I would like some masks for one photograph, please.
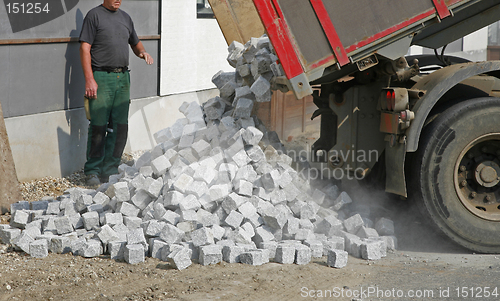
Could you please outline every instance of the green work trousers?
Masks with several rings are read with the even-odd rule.
[[[87,152],[87,161],[84,167],[84,171],[86,175],[97,175],[103,177],[118,173],[118,168],[127,139],[128,127],[128,117],[130,101],[130,79],[129,72],[116,73],[103,71],[94,71],[94,78],[98,86],[97,94],[97,98],[89,100],[90,122],[88,131]]]

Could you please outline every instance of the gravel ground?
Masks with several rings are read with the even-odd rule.
[[[56,198],[64,193],[68,189],[73,187],[92,188],[96,187],[87,187],[85,184],[85,176],[83,169],[68,176],[60,178],[50,177],[50,176],[26,182],[19,183],[19,187],[23,199],[30,202],[39,200],[44,197],[48,196]],[[122,163],[130,164],[143,153],[141,151],[136,153],[124,153],[122,157]],[[9,222],[10,218],[9,213],[4,215],[0,215],[0,224],[5,224]]]
[[[64,191],[68,189],[76,186],[85,187],[85,176],[82,170],[69,176],[61,178],[47,177],[27,182],[20,183],[20,188],[23,199],[30,202],[38,200],[45,196],[56,197],[63,194]]]
[[[63,194],[65,190],[77,186],[87,188],[85,184],[85,176],[83,169],[66,177],[61,178],[47,177],[27,182],[20,183],[20,188],[23,199],[30,202],[38,200],[45,196],[56,197]],[[132,164],[134,158],[137,158],[141,153],[128,154],[126,152],[122,157],[122,163],[127,163]]]
[[[48,196],[56,198],[64,193],[68,189],[76,186],[85,187],[85,176],[82,170],[63,178],[45,177],[44,178],[20,183],[19,186],[23,199],[30,202],[39,200],[44,197]],[[0,224],[5,224],[9,222],[10,218],[10,214],[0,215]]]

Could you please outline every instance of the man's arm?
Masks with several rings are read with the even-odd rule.
[[[96,98],[98,86],[94,78],[91,65],[91,53],[90,55],[91,45],[85,42],[80,42],[80,57],[83,70],[85,79],[85,96],[89,98]]]
[[[144,59],[148,65],[149,65],[153,64],[153,58],[146,52],[144,47],[141,41],[139,41],[139,43],[134,46],[131,46],[132,50],[133,50],[134,54],[140,58]]]

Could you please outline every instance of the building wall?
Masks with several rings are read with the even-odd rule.
[[[87,122],[83,108],[76,109],[63,110],[6,118],[5,122],[17,174],[19,181],[26,181],[49,176],[58,177],[68,175],[82,168],[85,161],[85,153],[87,137]]]
[[[227,52],[227,45],[220,29],[215,19],[197,19],[196,8],[196,0],[170,0],[162,2],[161,51],[161,64],[160,95],[168,95],[214,88],[211,82],[212,76],[220,70],[228,71],[234,69],[226,62]]]
[[[483,61],[487,59],[488,33],[488,26],[479,30],[468,35],[457,41],[451,44],[455,44],[454,47],[447,48],[445,52],[447,55],[451,55],[461,57],[468,59],[472,61]],[[424,48],[419,46],[412,46],[409,51],[410,55],[426,54],[424,53],[430,54],[434,53],[433,50]],[[459,44],[461,49],[456,49],[457,44]]]
[[[4,92],[0,99],[19,181],[26,181],[47,176],[61,177],[84,168],[88,124],[83,108],[84,80],[79,57],[79,42],[74,42],[55,43],[0,45],[0,91]],[[185,101],[203,103],[218,93],[211,81],[212,76],[219,70],[233,70],[226,61],[227,45],[215,19],[197,19],[196,0],[129,0],[122,3],[122,9],[130,14],[135,24],[139,36],[149,36],[161,33],[161,40],[144,40],[143,44],[155,60],[154,66],[148,66],[130,52],[131,86],[131,104],[129,116],[129,136],[125,151],[132,152],[150,149],[157,144],[152,135],[159,130],[169,126],[183,115],[177,109]],[[78,3],[73,9],[65,11],[63,15],[51,21],[28,30],[13,33],[8,24],[4,6],[0,5],[0,15],[1,19],[0,40],[57,37],[78,37],[84,16],[88,10],[100,4],[102,0],[77,1]]]
[[[6,118],[5,121],[17,174],[20,181],[27,181],[48,176],[60,177],[68,175],[84,167],[85,159],[88,122],[83,108],[64,110]],[[185,117],[177,110],[183,102],[197,102],[202,103],[218,94],[218,89],[207,90],[185,93],[161,97],[156,96],[152,97],[132,99],[129,114],[129,133],[125,152],[135,152],[150,149],[156,145],[153,136],[155,132],[169,126],[179,118]]]
[[[79,2],[76,6],[55,19],[22,31],[14,32],[14,27],[9,24],[5,6],[0,4],[0,41],[0,58],[0,90],[4,92],[0,99],[5,117],[12,117],[79,108],[83,106],[84,80],[79,55],[79,43],[74,41],[67,42],[69,38],[77,39],[81,31],[84,17],[90,9],[100,4],[103,0],[88,0]],[[131,15],[139,36],[159,35],[159,0],[145,1],[130,0],[123,3],[122,9]],[[132,86],[132,98],[139,98],[157,95],[158,91],[158,64],[147,66],[130,51],[130,62]],[[148,40],[143,42],[154,58],[158,59],[159,40]],[[50,43],[40,43],[41,39],[52,39]],[[58,4],[53,1],[52,5]]]
[[[79,37],[85,14],[92,8],[102,3],[102,0],[92,0],[80,1],[76,0],[73,7],[67,7],[68,1],[50,2],[51,8],[62,5],[62,9],[48,21],[25,29],[16,31],[14,22],[8,17],[5,5],[0,5],[0,57],[0,90],[2,94],[0,99],[19,180],[24,181],[42,177],[67,175],[82,168],[85,161],[85,154],[88,124],[83,109],[84,80],[79,57],[79,43],[67,39]],[[133,105],[137,105],[152,97],[157,97],[159,89],[159,52],[160,40],[143,40],[146,48],[155,59],[154,66],[148,66],[130,51],[131,87],[131,96]],[[127,0],[123,2],[122,9],[130,14],[135,23],[136,30],[139,36],[153,36],[159,34],[160,1]],[[50,43],[36,42],[40,39],[52,39]],[[129,146],[136,139],[132,134],[129,140]]]

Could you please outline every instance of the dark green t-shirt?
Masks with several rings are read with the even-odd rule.
[[[129,44],[133,46],[137,45],[140,41],[135,31],[133,22],[130,16],[122,10],[112,11],[101,5],[90,10],[87,14],[84,20],[82,30],[79,38],[80,42],[86,42],[92,45],[91,50],[91,63],[93,67],[124,67],[129,65]]]

